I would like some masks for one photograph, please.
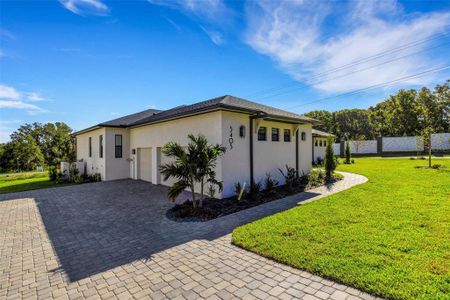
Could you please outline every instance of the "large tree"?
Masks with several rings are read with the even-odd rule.
[[[413,90],[400,90],[395,94],[383,101],[368,109],[347,109],[334,112],[330,112],[322,110],[312,111],[304,115],[320,120],[323,124],[316,128],[335,134],[338,140],[347,139],[373,139],[379,136],[409,136],[420,135],[424,130],[426,126],[424,119],[431,118],[433,132],[450,132],[450,79],[445,84],[437,85],[432,92],[428,87],[419,91]],[[424,115],[427,110],[428,117]]]
[[[317,110],[306,113],[305,116],[313,118],[319,120],[322,124],[316,126],[317,129],[322,130],[328,132],[335,132],[335,124],[334,113],[324,110]]]
[[[368,139],[373,138],[373,132],[370,120],[370,114],[367,110],[361,109],[345,109],[335,113],[335,117],[336,135],[342,140],[343,138],[347,140]]]
[[[42,123],[25,124],[19,127],[16,131],[11,134],[11,141],[19,141],[28,137],[32,137],[41,151],[44,157],[45,164],[50,165],[55,165],[62,161],[74,161],[76,155],[75,138],[72,134],[72,129],[66,124],[62,122],[57,122],[55,123],[50,123],[40,124]]]
[[[21,126],[11,134],[11,141],[0,146],[0,170],[4,172],[17,169],[28,170],[34,169],[36,166],[49,165],[55,165],[62,161],[66,161],[73,162],[76,158],[76,147],[75,138],[72,134],[72,130],[67,124],[60,122],[43,124],[39,123],[25,124]]]

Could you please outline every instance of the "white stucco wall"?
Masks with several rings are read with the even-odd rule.
[[[406,152],[423,151],[424,148],[422,140],[418,137],[410,136],[405,137],[383,137],[382,144],[382,148],[383,152],[400,152],[404,151]]]
[[[440,133],[438,134],[432,134],[432,149],[437,150],[449,150],[450,148],[450,133]]]
[[[128,178],[130,177],[130,149],[129,130],[121,128],[106,128],[105,152],[106,156],[106,165],[105,180],[112,180]],[[115,134],[122,135],[122,158],[115,158]]]
[[[101,128],[81,134],[76,136],[77,144],[77,161],[82,160],[86,163],[86,170],[87,174],[100,173],[102,180],[105,180],[105,165],[106,167],[105,158],[106,158],[105,151],[105,141],[106,139],[105,128]],[[103,143],[104,147],[103,154],[103,158],[99,158],[99,136],[103,134]],[[92,155],[93,156],[89,157],[89,137],[93,138],[92,139]]]
[[[263,184],[267,173],[271,174],[273,178],[277,180],[283,185],[284,179],[278,169],[280,168],[284,170],[286,165],[295,168],[296,164],[295,155],[295,125],[279,122],[261,120],[259,126],[267,127],[267,141],[257,141],[256,123],[254,120],[254,133],[249,133],[249,115],[235,112],[223,112],[222,121],[222,144],[227,147],[227,151],[222,160],[222,167],[224,186],[223,197],[229,197],[234,195],[234,186],[237,182],[250,184],[250,136],[253,136],[253,154],[254,177],[255,181]],[[309,172],[311,168],[312,144],[311,125],[300,125],[299,130],[299,170],[300,174]],[[271,132],[272,128],[279,128],[279,142],[272,141],[271,136]],[[291,142],[284,142],[284,129],[291,129]],[[245,126],[245,138],[239,137],[239,129],[241,125]],[[230,127],[231,125],[233,142],[231,148],[229,143],[230,135]],[[306,136],[306,141],[301,141],[301,132],[305,132]]]
[[[314,155],[313,159],[315,163],[318,159],[324,160],[327,138],[323,137],[313,137],[314,151],[313,153]]]
[[[193,135],[203,134],[211,144],[222,143],[221,130],[221,111],[212,112],[149,125],[133,128],[130,129],[130,139],[129,150],[132,154],[132,149],[136,149],[136,155],[130,154],[132,160],[130,164],[129,173],[131,178],[137,179],[137,154],[139,148],[152,147],[152,183],[157,184],[170,185],[177,180],[171,179],[164,181],[159,171],[159,166],[170,161],[170,159],[161,153],[161,148],[169,142],[176,142],[186,147],[188,143],[188,134],[195,134]],[[217,179],[222,181],[221,161],[218,161],[216,168]],[[216,197],[222,197],[218,193]],[[199,190],[199,185],[196,189]]]
[[[333,146],[334,154],[336,155],[340,155],[340,143],[334,143]]]
[[[351,153],[358,154],[376,154],[377,152],[377,140],[363,140],[359,141],[351,141],[349,142],[350,146],[350,149]]]

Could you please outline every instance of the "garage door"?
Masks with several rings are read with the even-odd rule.
[[[138,150],[139,161],[138,174],[138,178],[145,181],[152,182],[152,177],[151,179],[152,171],[152,148],[141,148],[139,149]]]

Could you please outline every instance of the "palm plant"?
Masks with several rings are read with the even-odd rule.
[[[179,180],[169,188],[168,196],[173,202],[186,188],[190,189],[192,196],[193,207],[197,208],[195,185],[200,183],[200,197],[199,206],[202,207],[204,198],[204,186],[207,182],[210,186],[218,186],[220,192],[222,189],[222,182],[216,180],[215,168],[217,159],[225,153],[225,147],[218,145],[210,145],[205,137],[202,135],[195,136],[191,134],[188,137],[190,141],[186,149],[179,144],[174,142],[170,142],[163,147],[162,153],[169,157],[175,158],[174,162],[165,164],[160,167],[161,172],[166,180],[173,177]]]

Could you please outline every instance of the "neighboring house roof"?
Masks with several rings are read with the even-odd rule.
[[[334,137],[334,135],[326,132],[315,129],[312,129],[312,134],[313,136],[324,137]]]
[[[178,118],[189,115],[217,109],[227,109],[241,111],[251,114],[262,113],[262,117],[287,120],[294,122],[319,124],[320,122],[314,119],[296,114],[272,107],[260,104],[240,98],[228,95],[223,96],[200,102],[189,105],[183,105],[164,111],[149,110],[120,118],[102,123],[78,132],[80,133],[101,127],[132,127],[145,125],[170,119]]]

